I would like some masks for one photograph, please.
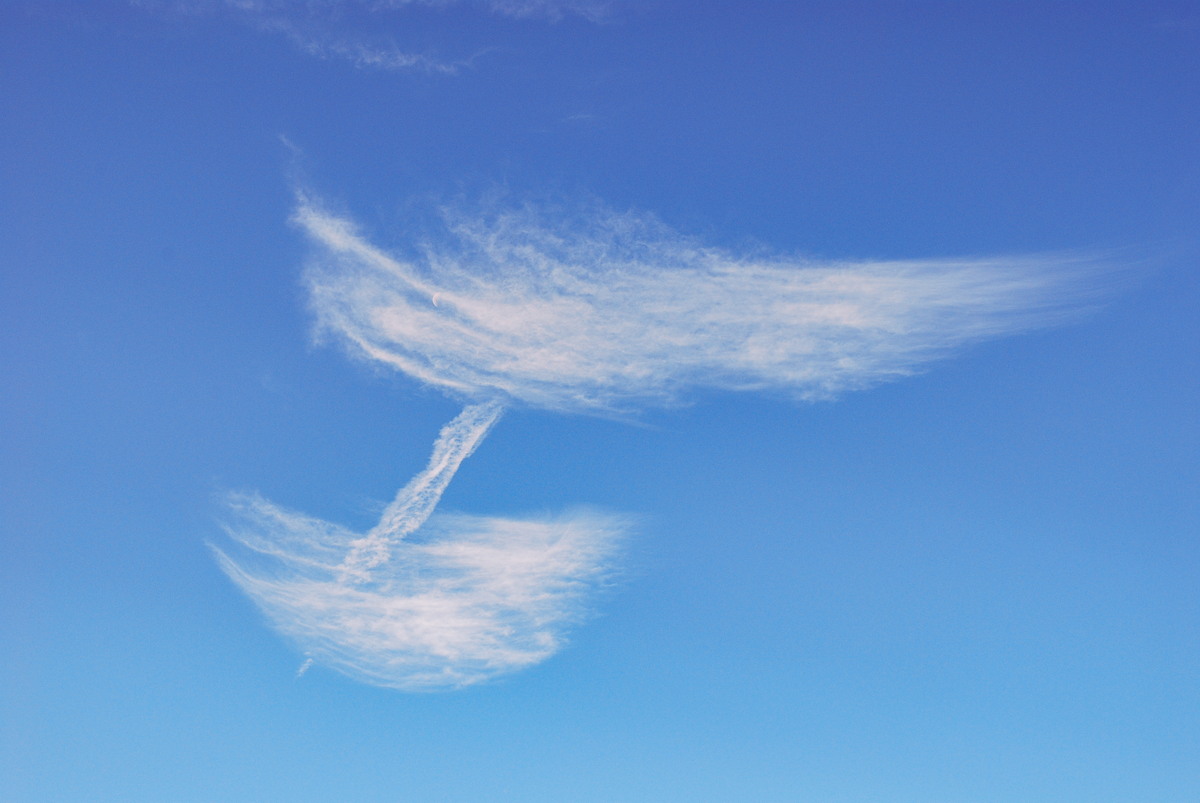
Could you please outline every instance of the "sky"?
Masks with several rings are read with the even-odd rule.
[[[1198,3],[626,2],[619,0],[108,0],[12,0],[0,15],[0,799],[27,801],[377,800],[382,801],[1188,801],[1200,798],[1200,13]]]

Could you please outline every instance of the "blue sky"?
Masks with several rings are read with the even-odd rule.
[[[425,3],[16,2],[0,10],[0,204],[0,443],[0,797],[16,800],[371,800],[1186,801],[1200,796],[1200,548],[1200,242],[1200,8],[1194,3]]]

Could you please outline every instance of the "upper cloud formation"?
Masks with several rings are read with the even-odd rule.
[[[698,243],[645,216],[594,209],[585,215],[551,217],[528,208],[476,216],[443,210],[440,233],[423,235],[400,255],[371,244],[352,220],[329,212],[303,196],[293,217],[317,246],[306,277],[319,328],[348,344],[354,352],[466,400],[493,400],[558,411],[621,413],[680,403],[695,388],[780,392],[801,399],[822,399],[906,375],[968,344],[1059,322],[1085,303],[1092,261],[1067,255],[929,260],[817,262],[782,256],[744,256]]]

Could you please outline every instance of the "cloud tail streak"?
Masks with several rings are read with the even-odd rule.
[[[389,560],[392,544],[417,530],[430,517],[463,460],[470,456],[502,414],[504,408],[498,403],[490,402],[468,406],[440,432],[427,467],[402,488],[385,510],[379,523],[362,538],[355,541],[340,568],[347,579],[368,580],[370,571]]]

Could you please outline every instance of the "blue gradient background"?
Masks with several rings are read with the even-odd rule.
[[[659,3],[615,10],[608,21],[512,19],[469,5],[369,17],[404,49],[475,61],[457,75],[373,71],[310,56],[227,13],[187,15],[123,5],[12,1],[0,9],[0,783],[4,800],[1024,801],[1200,800],[1200,591],[1200,8],[1194,3]],[[245,488],[318,516],[361,527],[424,462],[436,431],[458,411],[452,401],[313,345],[299,275],[305,244],[288,222],[295,171],[388,240],[411,199],[492,193],[599,197],[616,208],[640,208],[709,243],[841,257],[896,258],[1106,248],[1136,267],[1105,309],[1069,327],[982,345],[915,378],[821,404],[715,393],[678,412],[647,414],[642,426],[527,411],[511,412],[456,477],[443,506],[499,515],[593,504],[645,517],[624,559],[625,577],[561,653],[533,670],[454,694],[408,695],[357,684],[319,667],[296,679],[302,657],[273,633],[210,558],[224,491]]]

